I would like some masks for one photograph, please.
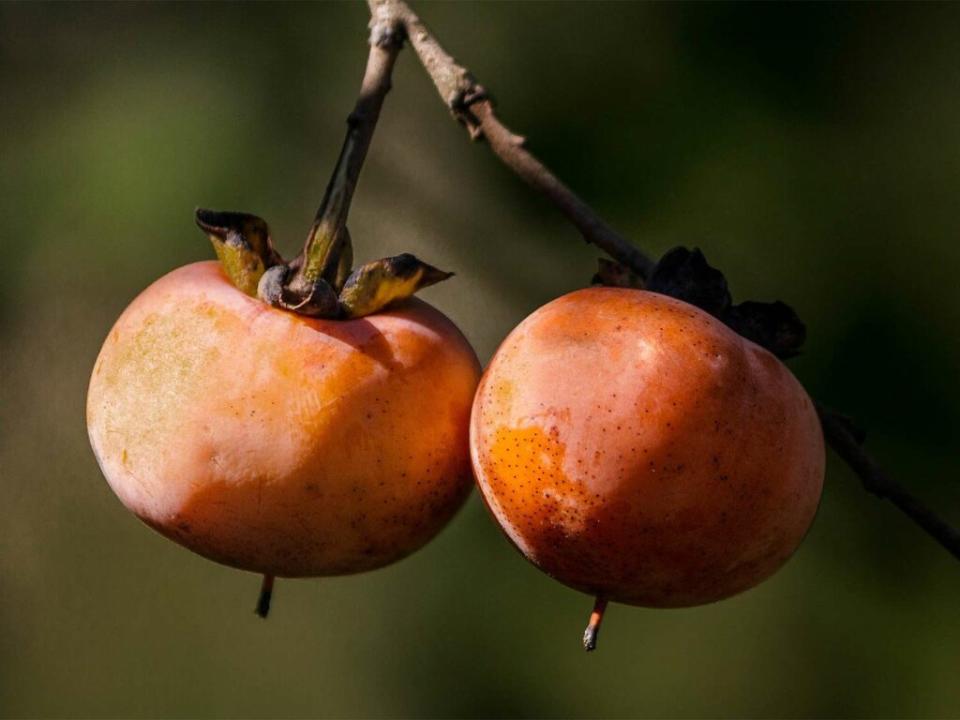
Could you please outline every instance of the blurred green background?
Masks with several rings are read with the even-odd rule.
[[[252,615],[259,578],[207,562],[148,531],[119,505],[99,473],[83,427],[86,383],[99,346],[116,317],[137,292],[174,267],[213,255],[191,218],[194,206],[249,210],[268,219],[285,254],[300,246],[336,156],[365,61],[366,8],[361,4],[35,4],[0,3],[0,190],[2,385],[0,568],[0,713],[8,716],[213,717],[583,716],[634,717],[960,716],[960,566],[888,504],[868,496],[845,467],[831,460],[820,514],[804,546],[782,572],[752,592],[712,606],[670,612],[611,606],[599,651],[587,657],[578,643],[592,601],[543,577],[507,545],[476,496],[434,543],[394,567],[361,576],[279,583],[268,623]],[[530,138],[530,146],[618,228],[653,253],[679,244],[698,245],[728,276],[736,298],[786,299],[811,328],[805,354],[790,364],[814,395],[856,416],[870,431],[869,447],[899,480],[960,524],[957,448],[960,444],[960,241],[960,5],[419,3],[416,7],[446,45],[496,94],[504,121]],[[560,217],[451,121],[411,53],[403,52],[359,190],[350,225],[360,261],[408,250],[459,275],[423,295],[458,321],[485,361],[508,331],[539,304],[588,282],[597,256]]]

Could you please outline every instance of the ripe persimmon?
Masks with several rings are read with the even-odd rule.
[[[89,389],[87,415],[91,443],[108,482],[124,504],[150,526],[192,550],[221,563],[269,575],[296,577],[352,573],[384,566],[418,549],[438,532],[464,502],[472,484],[468,452],[468,418],[480,367],[472,349],[453,323],[430,305],[414,298],[362,318],[342,320],[310,318],[273,307],[236,289],[216,262],[199,262],[173,271],[150,286],[125,310],[111,331],[96,362]]]
[[[800,384],[778,358],[691,304],[657,293],[628,288],[595,287],[566,294],[533,312],[504,339],[480,382],[471,416],[471,451],[474,470],[485,503],[511,542],[536,566],[564,584],[599,598],[585,642],[591,650],[599,617],[607,600],[652,607],[682,607],[712,602],[746,590],[774,573],[794,552],[812,523],[821,493],[825,464],[823,438],[814,405]]]

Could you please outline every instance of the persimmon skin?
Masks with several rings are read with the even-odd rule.
[[[538,309],[507,336],[480,381],[471,418],[471,452],[475,475],[487,506],[514,545],[539,568],[570,587],[610,600],[651,607],[684,607],[712,602],[746,590],[770,576],[792,555],[812,523],[821,495],[825,461],[822,433],[813,404],[801,385],[778,359],[694,306],[662,295],[631,289],[598,287],[572,292]]]
[[[95,364],[88,393],[87,420],[91,443],[107,480],[124,505],[158,531],[201,555],[231,566],[272,575],[294,577],[347,574],[384,566],[418,549],[440,531],[466,499],[472,485],[468,445],[469,412],[480,369],[474,351],[453,323],[433,307],[415,299],[362,319],[343,321],[312,319],[273,308],[236,290],[214,262],[200,262],[177,269],[151,285],[125,310],[112,329]]]

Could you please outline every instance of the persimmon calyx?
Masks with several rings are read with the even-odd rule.
[[[210,210],[199,208],[195,211],[195,222],[208,236],[224,271],[236,287],[246,294],[256,297],[259,281],[266,270],[283,262],[282,257],[273,248],[268,225],[262,218],[248,213]]]
[[[207,233],[223,269],[233,284],[245,294],[259,298],[270,305],[306,316],[333,319],[359,318],[377,312],[392,303],[410,297],[421,289],[447,279],[453,275],[428,264],[408,253],[372,261],[354,270],[351,236],[345,226],[321,244],[323,251],[321,261],[312,263],[303,254],[287,264],[273,247],[267,223],[257,216],[245,213],[196,209],[196,224]],[[310,234],[315,236],[319,228],[315,225]]]
[[[711,267],[700,250],[677,247],[664,254],[654,267],[646,282],[620,263],[600,258],[598,271],[593,278],[593,283],[613,287],[630,287],[668,295],[698,307],[716,317],[740,335],[765,348],[783,360],[798,354],[806,336],[805,325],[790,306],[780,301],[770,302],[747,301],[734,305],[725,276],[718,269]]]
[[[339,292],[323,278],[309,281],[288,266],[278,265],[266,271],[260,280],[258,294],[263,301],[271,305],[307,316],[334,319],[354,319],[375,313],[390,304],[410,297],[423,288],[451,277],[453,273],[445,272],[423,262],[411,254],[407,253],[369,262],[350,273]]]

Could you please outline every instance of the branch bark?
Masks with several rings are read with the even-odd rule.
[[[818,404],[817,408],[826,441],[834,450],[860,478],[865,489],[879,498],[889,500],[956,558],[960,561],[960,532],[945,521],[886,474],[876,461],[862,447],[863,437],[844,416]]]
[[[497,117],[488,94],[469,71],[446,52],[404,0],[367,0],[373,18],[397,23],[404,28],[411,45],[447,107],[458,121],[465,125],[472,139],[485,139],[492,150],[503,163],[527,183],[547,197],[579,230],[586,241],[595,245],[643,278],[648,277],[655,263],[652,259],[614,230],[591,208],[524,147],[524,139],[510,131]],[[862,439],[850,423],[842,416],[817,404],[826,441],[860,478],[868,491],[881,498],[888,499],[956,558],[960,560],[960,532],[941,518],[885,473],[862,446]]]
[[[485,139],[497,157],[524,181],[547,197],[578,229],[587,242],[595,245],[643,278],[647,278],[655,262],[618,233],[531,153],[524,146],[524,139],[510,131],[497,117],[489,96],[472,74],[443,49],[419,18],[403,0],[368,0],[372,16],[394,19],[402,24],[411,46],[436,87],[440,97],[457,120],[464,124],[473,139]]]
[[[370,23],[369,54],[357,101],[347,120],[348,130],[338,162],[316,216],[316,220],[304,252],[305,258],[304,267],[310,268],[312,264],[322,265],[325,253],[315,250],[325,243],[330,244],[346,224],[347,215],[363,164],[370,146],[384,100],[391,87],[392,70],[403,43],[404,28],[399,22],[381,14],[373,14]],[[320,267],[313,268],[318,276]]]

